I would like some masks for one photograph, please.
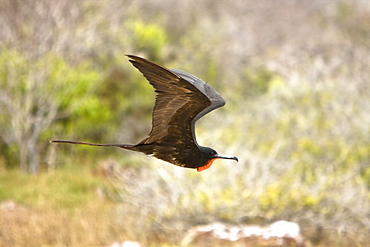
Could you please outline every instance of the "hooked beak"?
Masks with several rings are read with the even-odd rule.
[[[218,154],[213,158],[216,159],[230,159],[234,160],[238,162],[238,158],[233,156],[225,156]]]

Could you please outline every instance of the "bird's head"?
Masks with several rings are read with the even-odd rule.
[[[203,171],[209,168],[212,164],[214,160],[219,159],[232,159],[237,161],[238,163],[238,159],[237,157],[229,156],[224,156],[219,154],[214,150],[212,148],[204,147],[200,147],[201,159],[201,166],[197,168],[197,170],[198,172]]]

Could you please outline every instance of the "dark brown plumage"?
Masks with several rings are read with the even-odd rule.
[[[113,146],[140,152],[150,155],[178,166],[189,168],[197,168],[198,172],[209,168],[215,159],[233,159],[239,161],[236,157],[221,156],[214,150],[207,147],[198,146],[195,136],[195,122],[200,118],[209,112],[225,104],[224,99],[210,86],[201,80],[190,74],[179,70],[169,70],[159,65],[137,56],[127,55],[130,59],[129,61],[139,70],[155,89],[157,94],[152,116],[152,128],[147,138],[135,145],[123,144],[104,144],[70,141],[52,140],[51,143],[60,143],[79,144],[97,146]]]

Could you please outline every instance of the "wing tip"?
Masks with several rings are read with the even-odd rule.
[[[137,60],[144,59],[138,56],[129,54],[126,54],[124,55],[128,57],[130,61],[135,61]]]

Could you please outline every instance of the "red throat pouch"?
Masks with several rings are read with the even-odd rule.
[[[210,159],[212,160],[209,160],[207,164],[201,167],[198,167],[197,170],[199,172],[206,170],[211,167],[212,164],[215,159]]]

